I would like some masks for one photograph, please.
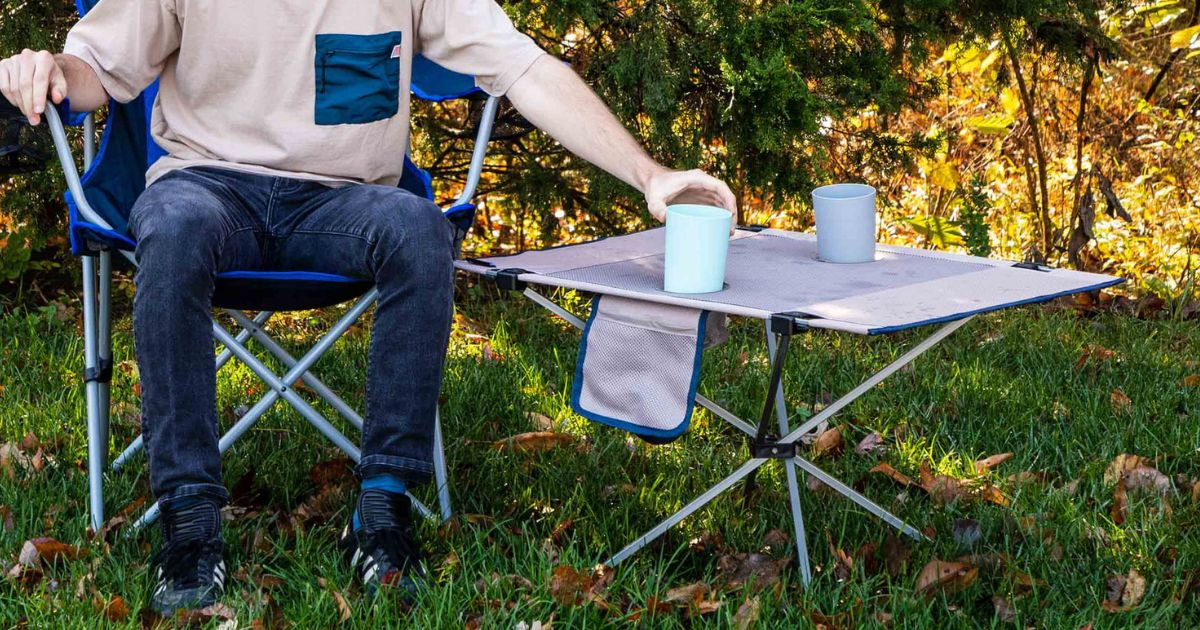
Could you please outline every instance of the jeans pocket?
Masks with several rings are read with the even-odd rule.
[[[364,124],[394,117],[398,112],[400,93],[400,45],[403,37],[399,31],[372,35],[322,34],[316,37],[316,78],[315,123],[321,125]]]

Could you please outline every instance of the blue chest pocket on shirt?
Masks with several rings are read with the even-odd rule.
[[[316,79],[315,124],[322,125],[363,124],[387,119],[397,115],[400,95],[400,55],[401,33],[398,31],[372,35],[321,34],[316,36]]]

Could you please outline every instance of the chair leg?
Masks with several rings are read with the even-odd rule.
[[[83,285],[83,315],[85,374],[85,391],[88,443],[89,512],[91,525],[97,531],[104,522],[103,477],[104,461],[107,448],[102,418],[100,384],[94,379],[99,369],[98,357],[97,280],[95,258],[85,256],[82,261]]]
[[[102,468],[107,465],[108,446],[110,438],[111,400],[111,376],[113,364],[111,313],[112,265],[112,253],[106,250],[99,253],[98,307],[98,320],[97,324],[98,334],[98,362],[105,375],[99,382],[99,391],[101,443],[104,444]]]
[[[448,521],[453,514],[450,494],[448,473],[447,469],[440,418],[440,410],[436,412],[433,441],[433,454],[434,474],[442,521]]]

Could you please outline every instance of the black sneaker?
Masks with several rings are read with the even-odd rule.
[[[219,528],[220,515],[218,503],[208,501],[198,501],[192,504],[163,511],[161,518],[164,538],[162,547],[151,562],[155,567],[155,585],[149,606],[159,614],[170,615],[177,610],[202,608],[215,604],[223,590],[227,572],[224,556],[224,547]]]
[[[415,538],[411,501],[406,495],[378,490],[363,490],[359,497],[349,522],[342,534],[339,545],[370,596],[374,595],[380,586],[394,586],[403,590],[406,596],[415,593],[426,576],[420,548]]]

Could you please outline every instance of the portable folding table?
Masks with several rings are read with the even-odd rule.
[[[624,236],[501,257],[464,259],[455,263],[460,269],[493,279],[503,289],[519,292],[582,330],[585,322],[528,285],[565,288],[764,320],[771,364],[769,386],[758,425],[742,419],[701,395],[695,401],[749,436],[750,459],[725,478],[611,557],[608,566],[619,564],[745,478],[751,483],[757,470],[768,462],[780,461],[785,467],[798,558],[805,585],[811,578],[796,468],[800,469],[912,538],[924,539],[919,531],[804,458],[798,448],[798,440],[954,332],[977,314],[1107,287],[1123,281],[1114,277],[976,257],[882,245],[873,263],[843,265],[817,261],[815,235],[769,229],[739,227],[730,244],[725,289],[712,294],[688,295],[667,293],[662,289],[664,236],[661,228]],[[941,323],[937,331],[836,401],[795,428],[790,427],[781,381],[791,336],[810,329],[825,329],[864,335],[878,335]],[[772,433],[772,414],[779,433]]]

